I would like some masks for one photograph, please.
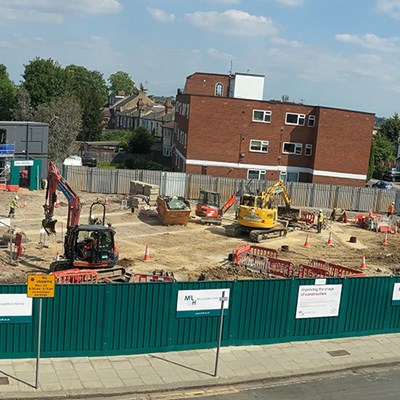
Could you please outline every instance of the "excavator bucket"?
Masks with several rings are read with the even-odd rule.
[[[42,226],[45,230],[48,235],[55,234],[56,234],[55,225],[57,222],[57,220],[42,219]]]

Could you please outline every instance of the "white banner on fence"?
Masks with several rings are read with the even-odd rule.
[[[221,299],[223,292],[226,299],[228,300],[224,301],[224,313],[229,309],[229,297],[230,291],[229,287],[224,289],[194,290],[178,290],[177,307],[177,316],[180,317],[207,316],[219,315],[221,308]]]
[[[296,319],[307,318],[330,317],[338,316],[341,298],[342,284],[336,284],[334,285],[303,285],[299,286],[296,314]]]
[[[28,298],[26,294],[0,294],[0,323],[6,323],[31,322],[32,314],[32,298]]]

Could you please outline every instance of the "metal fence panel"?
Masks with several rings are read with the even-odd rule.
[[[364,335],[376,333],[400,332],[400,307],[391,304],[394,283],[400,281],[400,277],[366,277],[362,278],[328,278],[327,284],[342,284],[342,292],[339,317],[331,317],[295,319],[299,285],[314,285],[314,279],[288,279],[198,282],[82,285],[56,285],[55,298],[43,299],[42,338],[42,357],[57,357],[129,354],[212,347],[216,345],[219,319],[215,317],[176,318],[177,294],[179,290],[196,290],[222,288],[230,288],[229,312],[225,320],[223,335],[224,346]],[[0,323],[0,358],[34,357],[37,339],[37,327],[38,299],[34,299],[32,323]],[[26,285],[0,285],[0,293],[26,293]]]

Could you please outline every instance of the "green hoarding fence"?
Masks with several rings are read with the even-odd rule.
[[[222,341],[222,346],[258,344],[364,335],[381,333],[400,332],[400,307],[392,304],[393,284],[400,281],[400,277],[328,278],[326,284],[342,284],[342,290],[339,316],[332,317],[295,319],[299,285],[314,285],[315,279],[292,279],[198,282],[110,284],[84,285],[56,285],[55,297],[43,299],[41,356],[48,357],[97,356],[158,352],[216,347],[219,324],[219,316],[177,318],[176,312],[178,290],[230,289],[229,312],[225,318]],[[31,323],[0,323],[0,358],[23,358],[36,357],[38,299],[33,299],[33,317]],[[26,293],[26,285],[0,285],[0,294],[11,293]]]

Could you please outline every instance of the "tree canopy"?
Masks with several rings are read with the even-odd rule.
[[[17,87],[10,79],[5,65],[0,64],[0,120],[9,120],[12,118],[13,110],[15,106],[16,100]]]
[[[135,85],[135,83],[128,73],[121,71],[119,71],[109,76],[111,77],[108,78],[110,85],[109,90],[115,94],[117,94],[122,91],[127,95],[137,94],[138,90]]]
[[[128,144],[127,148],[130,153],[146,154],[152,152],[152,147],[154,143],[154,138],[150,131],[142,126],[140,126],[131,132],[128,138]]]

